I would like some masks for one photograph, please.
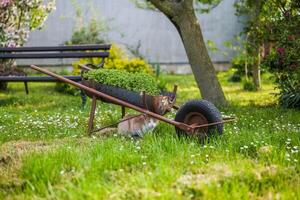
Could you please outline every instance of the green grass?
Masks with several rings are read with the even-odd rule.
[[[225,125],[225,132],[222,136],[212,139],[202,146],[194,139],[177,139],[173,126],[162,123],[151,133],[149,133],[141,140],[136,141],[113,134],[109,136],[86,137],[86,128],[89,112],[90,102],[85,110],[80,110],[81,98],[56,93],[52,84],[29,84],[30,96],[24,95],[23,84],[10,84],[8,93],[0,93],[0,199],[190,199],[300,199],[300,167],[299,163],[300,125],[300,111],[283,109],[276,106],[276,99],[272,96],[274,85],[266,74],[264,78],[262,91],[256,92],[244,92],[240,83],[227,83],[229,73],[220,73],[219,77],[227,98],[232,103],[230,107],[220,109],[224,115],[233,115],[238,118],[237,122]],[[201,98],[192,75],[168,75],[163,77],[168,81],[169,89],[176,82],[179,86],[177,103],[181,104],[190,99]],[[120,108],[109,104],[98,103],[97,125],[104,125],[117,120],[120,115]]]

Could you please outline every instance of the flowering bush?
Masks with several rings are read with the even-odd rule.
[[[278,87],[280,91],[279,96],[279,100],[280,104],[284,107],[291,108],[300,108],[300,31],[299,27],[300,21],[300,15],[298,14],[293,15],[287,12],[284,16],[283,20],[279,21],[276,25],[275,33],[276,41],[275,47],[270,55],[266,59],[265,64],[269,67],[270,71],[274,73]]]
[[[49,12],[50,12],[55,8],[55,4],[54,0],[50,0],[46,5],[43,0],[0,0],[0,46],[19,46],[23,45],[26,41],[28,37],[30,31],[41,27],[47,16]]]
[[[28,37],[30,31],[41,27],[47,16],[54,8],[55,0],[48,1],[45,5],[43,0],[0,0],[0,47],[15,47],[22,46],[26,41]],[[13,60],[0,60],[0,76],[17,75],[23,75],[23,72],[18,73],[19,70],[14,70],[17,69],[13,67]],[[0,90],[7,90],[7,83],[1,81],[0,86]]]

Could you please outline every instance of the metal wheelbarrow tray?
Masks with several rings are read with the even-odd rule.
[[[132,109],[140,113],[175,126],[176,132],[179,136],[184,135],[199,135],[200,138],[209,136],[215,133],[222,134],[223,130],[223,123],[234,121],[234,118],[223,118],[217,108],[211,103],[205,100],[194,100],[187,102],[182,106],[180,108],[175,105],[176,98],[177,86],[174,86],[174,91],[170,93],[166,93],[161,95],[155,96],[148,95],[144,92],[138,93],[115,87],[101,84],[86,80],[83,79],[81,83],[78,83],[56,74],[45,69],[43,69],[34,65],[30,65],[31,68],[55,78],[61,81],[72,85],[82,90],[84,90],[87,95],[92,98],[92,102],[88,128],[88,134],[90,135],[95,132],[112,125],[110,125],[97,130],[93,130],[95,113],[97,100],[99,100],[109,103],[111,103],[122,106],[122,118],[125,114],[125,108]],[[172,110],[172,108],[177,110],[175,120],[164,117],[163,115]],[[131,118],[124,119],[117,123],[131,119]]]

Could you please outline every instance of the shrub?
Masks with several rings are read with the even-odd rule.
[[[135,58],[131,59],[114,59],[116,60],[110,59],[105,63],[104,68],[107,69],[112,69],[125,70],[125,71],[134,73],[138,72],[142,73],[153,74],[153,70],[150,65],[143,60],[139,58]]]
[[[104,67],[104,69],[112,69],[125,70],[125,71],[134,73],[138,72],[143,73],[152,74],[154,73],[152,68],[147,62],[142,59],[138,58],[128,58],[125,53],[118,45],[114,44],[113,44],[111,49],[110,52],[110,56],[106,59]],[[97,66],[101,63],[102,59],[100,58],[83,58],[85,59],[81,59],[78,61],[73,63],[74,74],[78,75],[79,73],[80,75],[80,69],[79,64],[83,64],[90,63]]]
[[[55,85],[54,89],[58,92],[71,95],[76,96],[80,94],[80,89],[79,89],[76,87],[66,83],[62,82],[57,82]],[[60,75],[64,76],[69,74],[70,73],[66,70],[62,70],[59,72],[59,76]]]
[[[23,1],[25,0],[0,0],[0,47],[6,46],[11,47],[21,46],[27,41],[30,31],[41,28],[48,15],[55,7],[55,0],[50,0],[46,2],[39,0]],[[19,72],[12,69],[16,69],[13,64],[13,60],[0,60],[2,66],[0,66],[0,75],[12,75]],[[7,83],[0,82],[0,90],[7,90]]]
[[[101,38],[105,36],[99,37],[99,34],[104,32],[105,28],[103,24],[104,23],[99,23],[96,19],[92,19],[88,25],[80,27],[79,29],[74,31],[70,40],[64,43],[67,45],[82,44],[100,44],[105,42],[105,40]]]
[[[282,107],[287,108],[300,108],[300,67],[299,63],[300,51],[300,39],[294,42],[299,44],[284,48],[282,47],[277,49],[277,52],[272,52],[268,58],[266,59],[265,64],[269,67],[270,71],[274,74],[277,85],[279,92],[277,95],[279,98],[279,103]],[[298,56],[298,58],[295,57]]]
[[[55,1],[51,0],[46,3],[41,0],[33,0],[29,1],[19,0],[2,0],[0,3],[0,46],[21,46],[28,40],[29,32],[42,26],[48,15],[55,7]]]
[[[271,53],[264,62],[265,65],[269,67],[270,71],[274,74],[276,82],[278,86],[279,92],[278,96],[280,105],[286,108],[300,108],[300,39],[299,30],[300,16],[298,15],[293,16],[288,13],[283,20],[278,22],[276,26],[276,37],[277,41],[275,47]]]
[[[152,75],[154,72],[153,68],[144,60],[140,58],[129,58],[123,50],[118,45],[114,44],[113,44],[110,51],[110,55],[108,59],[106,61],[104,67],[106,69],[113,69],[124,70],[128,72],[135,73],[137,72],[142,73],[146,73]]]
[[[167,80],[166,80],[161,77],[158,79],[157,80],[158,87],[160,91],[167,91],[167,82],[168,84]]]
[[[257,91],[257,88],[252,81],[247,80],[245,81],[244,81],[243,85],[243,89],[246,91]]]
[[[110,51],[110,55],[109,58],[110,60],[123,59],[127,58],[126,54],[123,49],[116,44],[112,44]]]
[[[246,56],[242,55],[238,55],[234,57],[231,61],[231,67],[236,70],[234,74],[241,75],[239,76],[244,76],[245,74],[245,64],[247,60]],[[249,64],[248,63],[248,67],[249,69]],[[251,70],[248,70],[248,72],[251,71]],[[251,66],[250,68],[251,69]]]
[[[228,80],[230,82],[241,82],[242,79],[240,74],[236,73],[235,73],[231,75]]]
[[[75,87],[65,83],[61,82],[57,82],[55,86],[55,90],[58,92],[72,95],[76,96],[80,94],[80,90],[77,88],[75,88]]]
[[[144,91],[148,94],[154,95],[158,95],[159,93],[159,88],[154,77],[148,74],[144,73],[130,73],[125,71],[113,69],[98,69],[96,70],[92,70],[84,74],[84,78],[89,79],[87,80],[92,80],[99,83],[113,86],[126,89],[131,91],[138,92]]]

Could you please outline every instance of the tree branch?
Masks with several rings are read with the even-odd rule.
[[[182,8],[187,6],[193,8],[193,0],[146,0],[149,1],[157,8],[165,14],[170,17],[173,17],[182,11]]]

